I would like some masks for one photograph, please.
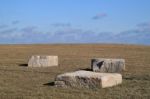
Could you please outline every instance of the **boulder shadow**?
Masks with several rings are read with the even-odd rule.
[[[123,77],[123,79],[128,80],[133,80],[135,78],[131,77]]]
[[[84,68],[86,69],[81,69],[79,70],[91,71],[93,70],[89,68]]]
[[[26,67],[29,65],[27,64],[19,64],[19,66]]]
[[[54,82],[51,82],[43,84],[45,86],[54,86]]]

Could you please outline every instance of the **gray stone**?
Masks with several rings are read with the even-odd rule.
[[[98,58],[96,59],[92,59],[91,63],[91,67],[94,72],[109,73],[117,73],[121,72],[125,70],[125,60],[123,59],[108,59],[102,58]]]
[[[83,87],[88,88],[102,88],[111,87],[122,83],[122,75],[117,73],[101,73],[89,71],[75,71],[77,72],[73,72],[62,74],[57,76],[55,80],[55,86],[58,87],[80,87],[85,88]]]
[[[30,67],[45,67],[54,66],[58,66],[58,56],[43,56],[45,55],[41,56],[35,55],[36,56],[32,56],[29,60],[28,65]]]

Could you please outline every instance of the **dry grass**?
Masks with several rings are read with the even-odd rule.
[[[131,98],[135,99],[139,98],[143,99],[145,98],[150,99],[150,46],[146,46],[124,45],[106,45],[100,44],[102,45],[90,44],[85,44],[83,45],[0,45],[0,99],[46,99],[102,99],[112,99],[110,98],[117,99],[126,99]],[[126,61],[126,67],[127,71],[123,73],[123,84],[115,87],[103,89],[90,89],[70,88],[64,89],[66,88],[56,88],[53,86],[53,82],[56,76],[56,75],[69,71],[74,71],[76,70],[90,68],[90,59],[95,57],[114,58],[124,58]],[[59,67],[37,68],[30,68],[23,66],[26,65],[30,56],[35,54],[54,55],[59,55]]]

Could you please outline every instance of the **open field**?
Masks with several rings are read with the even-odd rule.
[[[40,99],[98,99],[112,99],[110,98],[117,99],[126,99],[130,98],[137,99],[139,98],[144,99],[150,99],[150,46],[123,45],[106,45],[102,44],[98,45],[98,44],[71,45],[66,45],[0,45],[0,99]],[[66,72],[73,71],[81,69],[90,69],[90,59],[95,57],[112,58],[124,58],[126,61],[126,69],[127,71],[123,73],[123,83],[120,85],[115,87],[103,89],[92,89],[70,88],[57,88],[53,86],[53,82],[56,76],[57,75]],[[27,62],[31,55],[37,55],[35,54],[44,55],[59,55],[59,67],[37,68],[30,68],[26,67]]]

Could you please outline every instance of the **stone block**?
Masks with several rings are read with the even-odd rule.
[[[99,58],[95,58],[97,59],[92,59],[91,63],[91,67],[94,72],[109,73],[119,73],[125,70],[125,60],[123,59],[111,59]]]
[[[54,66],[58,66],[58,56],[43,56],[45,55],[41,56],[35,55],[36,56],[32,56],[29,60],[28,65],[30,67],[45,67]]]
[[[55,86],[58,87],[75,87],[90,88],[102,88],[111,87],[122,83],[122,75],[117,73],[101,73],[89,71],[85,71],[81,70],[83,71],[79,71],[67,73],[62,74],[57,76],[55,80]]]

